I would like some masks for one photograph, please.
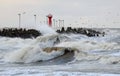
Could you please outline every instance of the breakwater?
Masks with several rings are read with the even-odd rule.
[[[67,27],[67,28],[66,30],[63,26],[61,29],[57,30],[57,32],[63,34],[64,33],[71,34],[69,33],[78,34],[82,34],[86,35],[90,37],[97,36],[104,36],[105,34],[105,32],[102,32],[91,29],[85,28],[77,28]]]
[[[15,37],[26,38],[30,38],[34,37],[34,38],[41,35],[42,34],[38,31],[34,29],[28,29],[28,30],[24,28],[19,28],[21,29],[15,28],[4,28],[0,30],[0,36],[9,37]]]
[[[39,31],[34,29],[29,29],[21,28],[17,29],[19,28],[2,28],[4,29],[0,29],[0,36],[9,37],[13,37],[28,38],[35,38],[42,35],[42,33],[41,33],[39,29]],[[102,35],[103,37],[105,33],[103,32],[98,31],[90,29],[84,28],[77,28],[67,27],[66,30],[63,26],[62,28],[57,30],[56,32],[60,34],[64,34],[64,33],[68,34],[72,33],[73,34],[81,34],[86,35],[90,37],[98,36]]]

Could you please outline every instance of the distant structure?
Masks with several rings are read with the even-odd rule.
[[[52,14],[48,14],[47,16],[48,20],[47,21],[49,26],[51,27],[52,25],[52,16],[53,18]]]
[[[19,29],[21,26],[21,14],[20,13],[18,14],[19,18]]]
[[[35,27],[36,25],[36,15],[37,17],[36,13],[34,16],[35,22]]]

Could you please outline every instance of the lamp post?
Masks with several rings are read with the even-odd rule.
[[[36,15],[34,15],[35,25],[36,27]]]
[[[62,20],[62,27],[64,27],[64,20]]]
[[[55,27],[55,19],[53,19],[54,29]]]
[[[56,27],[58,28],[57,22],[58,22],[56,19]]]
[[[59,29],[61,25],[61,20],[59,18],[58,22],[59,20]]]
[[[18,14],[19,18],[19,29],[21,26],[21,14],[20,13]]]

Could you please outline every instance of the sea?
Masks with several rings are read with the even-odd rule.
[[[43,35],[36,38],[26,39],[18,38],[0,37],[0,76],[120,76],[120,29],[118,28],[94,28],[94,30],[98,30],[102,32],[105,32],[105,36],[93,37],[87,37],[86,35],[78,34],[59,34],[54,31],[56,30],[44,25],[37,27],[36,29],[40,31]],[[67,49],[67,52],[64,51]]]

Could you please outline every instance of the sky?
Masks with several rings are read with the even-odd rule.
[[[47,16],[50,12],[53,16],[53,20],[54,18],[57,22],[60,19],[65,21],[65,25],[67,26],[80,27],[113,27],[120,28],[120,0],[0,0],[0,27],[14,27],[14,26],[18,27],[19,23],[18,25],[19,16],[18,15],[20,12],[21,16],[21,27],[24,26],[30,27],[35,25],[34,15],[36,14],[37,20],[37,25],[40,25],[46,22],[46,14]]]

